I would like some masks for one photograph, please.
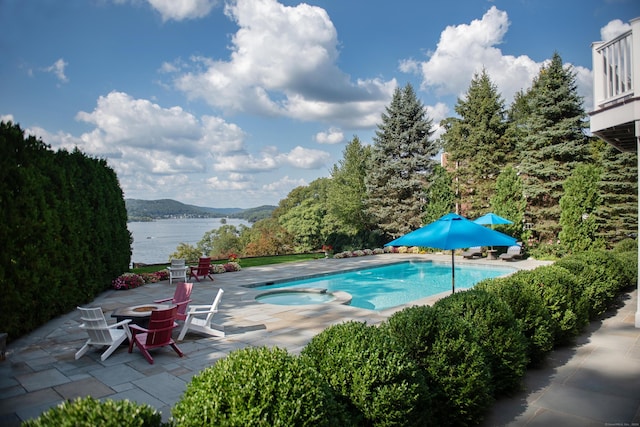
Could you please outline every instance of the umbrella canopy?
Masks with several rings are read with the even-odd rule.
[[[419,229],[413,231],[386,244],[385,246],[412,246],[431,247],[446,250],[452,250],[452,292],[455,292],[455,271],[453,250],[475,246],[511,246],[516,244],[516,239],[504,234],[485,227],[456,214],[450,213],[433,222]]]
[[[514,222],[490,212],[472,221],[475,223],[483,225],[491,225],[508,224],[512,224]]]

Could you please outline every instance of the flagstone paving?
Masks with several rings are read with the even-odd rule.
[[[247,268],[239,272],[215,275],[215,281],[195,282],[191,304],[210,304],[221,286],[225,291],[215,322],[224,326],[227,337],[219,338],[190,333],[178,345],[186,355],[181,358],[168,347],[153,351],[154,365],[148,364],[136,348],[130,355],[125,343],[104,362],[100,361],[101,351],[91,349],[78,361],[73,356],[88,338],[79,328],[80,318],[76,310],[52,320],[38,329],[8,344],[6,360],[0,362],[0,426],[18,426],[21,421],[39,416],[43,412],[65,400],[83,396],[114,399],[127,399],[151,405],[161,411],[165,422],[192,377],[236,349],[252,346],[279,346],[297,355],[312,337],[331,325],[352,319],[378,325],[403,306],[377,312],[334,303],[303,306],[280,306],[255,302],[255,296],[260,292],[245,286],[311,275],[317,275],[414,259],[450,262],[450,255],[411,255],[387,254],[346,259],[320,259],[306,262]],[[573,347],[554,352],[547,367],[527,373],[524,392],[508,399],[499,400],[490,412],[484,425],[602,425],[607,422],[623,422],[632,425],[640,420],[640,330],[633,327],[636,293],[635,289],[615,315],[592,324]],[[126,291],[106,291],[86,306],[102,307],[107,319],[116,308],[148,303],[173,294],[173,287],[166,281]],[[531,269],[543,264],[533,259],[508,263],[520,269]],[[467,260],[457,257],[456,264],[490,263],[504,265],[503,261]],[[428,305],[448,293],[414,302]]]

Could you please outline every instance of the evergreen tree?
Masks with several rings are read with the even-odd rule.
[[[453,184],[451,176],[442,166],[436,165],[427,188],[425,196],[425,210],[423,216],[423,224],[428,224],[451,212],[454,208],[455,202],[455,193],[453,192],[452,185]]]
[[[517,239],[522,239],[524,214],[526,207],[526,201],[523,191],[523,184],[515,169],[511,166],[507,166],[500,174],[496,180],[495,193],[491,200],[491,209],[494,213],[512,221],[514,224],[505,224],[497,226],[496,229]]]
[[[560,200],[561,213],[560,220],[561,229],[559,236],[562,247],[566,249],[568,253],[574,253],[584,251],[598,245],[596,238],[597,224],[594,214],[601,201],[598,185],[601,173],[600,169],[593,165],[581,164],[576,167],[570,177],[564,181],[564,193]]]
[[[333,167],[331,174],[331,179],[327,191],[327,214],[333,227],[333,232],[343,234],[347,236],[354,236],[370,227],[370,222],[364,208],[366,193],[365,178],[371,153],[371,147],[362,145],[358,137],[354,136],[353,140],[347,144],[343,152],[343,160]]]
[[[621,240],[637,234],[638,226],[638,202],[637,197],[638,193],[637,180],[638,173],[637,162],[637,152],[620,152],[615,148],[601,140],[597,140],[600,144],[598,151],[601,155],[600,162],[602,166],[602,178],[599,184],[600,193],[603,201],[596,211],[595,215],[598,226],[598,237],[604,240],[609,248]]]
[[[392,238],[398,237],[420,227],[424,202],[423,197],[425,185],[435,163],[433,159],[438,150],[436,144],[429,139],[432,134],[432,120],[427,117],[424,106],[417,98],[412,86],[408,84],[402,89],[396,88],[391,103],[382,115],[382,122],[376,131],[369,170],[365,181],[367,192],[366,210],[383,233]]]
[[[588,149],[587,138],[583,131],[584,121],[586,117],[581,98],[577,93],[575,74],[570,67],[565,68],[559,55],[555,53],[550,63],[542,67],[525,97],[528,106],[521,110],[529,114],[522,119],[521,131],[525,132],[520,151],[521,159],[519,167],[525,186],[525,193],[528,203],[527,222],[531,222],[540,240],[554,242],[558,236],[560,212],[559,200],[563,192],[563,184],[577,165],[588,160]]]
[[[455,164],[454,174],[457,183],[460,207],[459,212],[466,217],[476,217],[486,213],[499,171],[507,164],[513,151],[512,139],[505,138],[507,127],[505,116],[504,102],[485,70],[479,74],[475,74],[464,99],[458,99],[455,109],[460,118],[450,118],[442,122],[446,130],[442,136],[443,146],[449,157],[449,160]]]

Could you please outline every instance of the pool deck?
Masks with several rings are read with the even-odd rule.
[[[104,362],[100,361],[100,351],[91,349],[78,361],[73,356],[86,340],[86,335],[79,327],[79,314],[76,310],[52,320],[40,328],[8,345],[6,359],[0,362],[0,426],[18,426],[22,420],[35,417],[66,399],[89,395],[95,398],[126,399],[149,404],[162,412],[165,422],[169,417],[171,408],[180,398],[191,377],[234,350],[250,346],[278,346],[296,354],[317,334],[328,326],[350,320],[379,324],[404,306],[377,312],[334,303],[303,306],[281,306],[258,303],[254,297],[261,292],[247,286],[306,276],[377,266],[412,259],[450,262],[450,255],[411,255],[387,254],[345,259],[326,259],[248,268],[238,272],[215,275],[215,282],[207,280],[194,284],[191,304],[210,304],[221,286],[225,291],[215,322],[224,326],[226,337],[219,338],[189,333],[178,345],[185,355],[182,359],[168,347],[152,351],[155,363],[149,365],[136,348],[130,355],[124,344]],[[498,401],[483,425],[585,425],[585,419],[595,425],[617,421],[630,423],[640,421],[640,329],[633,328],[636,292],[629,292],[625,306],[604,320],[592,323],[573,348],[560,349],[553,354],[547,367],[528,373],[525,382],[526,390],[511,399]],[[86,306],[102,307],[107,318],[119,307],[144,304],[173,295],[173,287],[165,281],[126,291],[106,291]],[[521,269],[532,269],[545,263],[532,260],[510,262],[464,259],[456,256],[456,265],[469,264],[509,265]],[[431,304],[449,292],[409,304]],[[602,384],[590,380],[596,373]],[[616,409],[619,418],[608,417]]]

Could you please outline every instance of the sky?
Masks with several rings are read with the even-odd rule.
[[[372,144],[375,132],[396,88],[411,83],[434,125],[435,139],[441,133],[440,120],[454,116],[457,99],[464,96],[475,74],[485,69],[508,107],[516,92],[527,89],[543,64],[557,52],[566,65],[573,67],[586,112],[592,111],[592,42],[610,39],[630,28],[629,21],[640,16],[640,0],[461,0],[449,1],[387,0],[310,0],[306,3],[283,0],[0,0],[0,120],[16,122],[27,134],[36,136],[55,149],[79,149],[91,157],[104,158],[116,173],[125,197],[145,200],[172,199],[192,205],[222,208],[246,208],[278,204],[292,189],[329,175],[332,168],[342,160],[346,144],[356,136],[365,144]]]

